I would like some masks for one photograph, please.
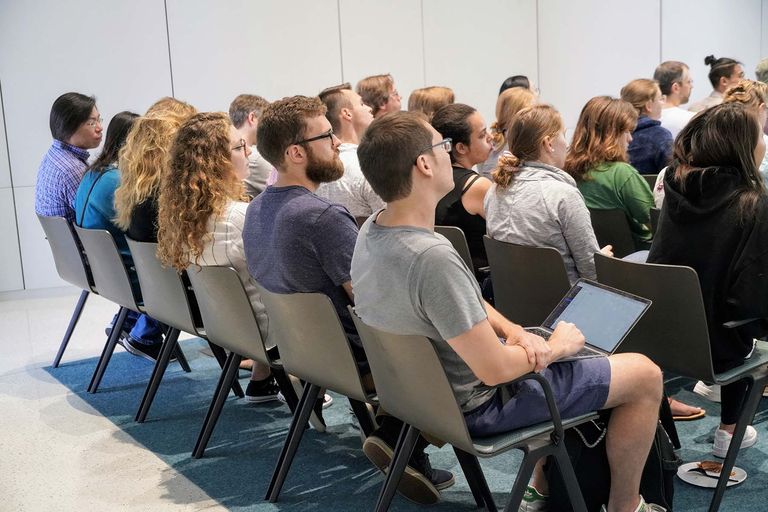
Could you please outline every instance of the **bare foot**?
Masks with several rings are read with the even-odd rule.
[[[699,417],[704,411],[700,408],[691,406],[672,398],[668,398],[671,411],[673,417],[678,418]]]

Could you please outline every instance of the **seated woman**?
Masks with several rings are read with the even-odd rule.
[[[254,282],[250,276],[245,258],[242,235],[247,203],[240,201],[245,197],[243,180],[248,174],[248,157],[251,150],[224,113],[198,113],[180,127],[170,152],[169,167],[161,173],[158,200],[158,256],[163,264],[182,271],[191,265],[231,266],[236,269],[247,293],[264,338],[267,332],[268,320]],[[254,361],[251,380],[246,391],[246,399],[251,402],[262,402],[277,399],[278,388],[268,366]]]
[[[764,249],[768,243],[768,197],[757,167],[764,157],[766,148],[758,118],[754,110],[738,102],[719,104],[697,114],[678,135],[673,152],[673,161],[665,175],[665,205],[661,213],[658,236],[651,248],[647,262],[689,266],[698,272],[707,320],[715,373],[737,367],[752,352],[754,339],[767,335],[766,322],[768,315],[768,254]],[[715,434],[713,452],[714,456],[725,457],[747,388],[747,382],[743,380],[721,388],[721,422]],[[755,428],[748,426],[741,448],[753,445],[757,437]],[[733,329],[725,328],[724,322],[745,319],[759,319]]]
[[[653,197],[648,183],[627,161],[627,148],[632,139],[631,134],[635,127],[638,114],[632,105],[625,101],[605,96],[590,99],[581,112],[574,133],[572,143],[567,155],[563,169],[574,178],[588,208],[597,210],[620,209],[625,211],[637,250],[648,249],[651,240],[650,219],[650,209],[654,206]]]
[[[661,113],[664,99],[657,81],[648,79],[637,79],[630,82],[621,89],[621,99],[630,103],[637,111],[639,116],[636,127],[632,134],[632,139],[628,147],[629,163],[642,174],[656,174],[669,164],[673,140],[672,133],[661,125]]]
[[[475,108],[462,104],[452,104],[438,110],[432,120],[433,127],[445,137],[452,139],[452,148],[450,158],[453,165],[454,189],[439,201],[436,210],[435,221],[436,225],[457,226],[464,232],[469,248],[475,272],[478,268],[487,266],[487,258],[483,241],[486,230],[485,216],[483,201],[491,182],[471,169],[474,165],[486,161],[491,150],[490,138],[483,118]]]
[[[724,103],[737,102],[747,105],[752,111],[756,113],[763,131],[763,139],[768,145],[768,137],[765,133],[766,122],[768,121],[768,84],[758,81],[745,79],[740,81],[737,85],[730,88],[726,91],[723,100]],[[758,163],[759,171],[768,185],[768,154]]]
[[[493,150],[485,162],[478,164],[477,169],[481,175],[489,177],[496,168],[500,157],[508,147],[506,134],[514,117],[519,111],[536,104],[536,94],[527,88],[517,87],[502,90],[497,100],[495,112],[496,120],[491,126]]]
[[[594,253],[600,251],[612,256],[610,245],[600,250],[595,237],[587,208],[573,178],[560,169],[564,164],[567,148],[564,125],[560,115],[551,105],[537,105],[521,110],[511,124],[507,132],[510,153],[501,157],[499,165],[492,175],[494,183],[485,197],[485,209],[488,236],[497,240],[523,245],[554,248],[562,255],[571,284],[581,277],[595,279]]]
[[[430,123],[435,112],[446,105],[453,104],[455,100],[455,96],[453,90],[447,87],[437,86],[425,87],[427,88],[416,89],[411,93],[408,99],[408,111],[417,111],[425,114]]]

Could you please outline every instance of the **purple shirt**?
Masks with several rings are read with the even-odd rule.
[[[73,205],[77,190],[87,167],[88,151],[55,139],[41,162],[38,172],[35,196],[35,212],[42,216],[61,216],[67,218],[70,222],[74,222],[75,216]]]

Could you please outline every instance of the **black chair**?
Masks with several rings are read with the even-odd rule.
[[[509,319],[523,326],[538,326],[543,322],[570,288],[568,276],[560,253],[553,248],[531,247],[508,243],[492,239],[486,235],[484,241],[492,277],[496,309]]]
[[[658,174],[642,174],[641,176],[645,179],[649,186],[651,190],[653,190],[658,176]]]
[[[391,334],[368,326],[354,314],[354,320],[369,359],[381,406],[389,413],[405,423],[396,447],[394,457],[377,502],[376,512],[387,511],[421,430],[453,445],[478,507],[496,511],[495,505],[479,464],[477,457],[491,457],[515,448],[523,451],[524,456],[505,511],[517,511],[536,462],[542,457],[553,456],[563,476],[574,510],[586,512],[586,507],[579,489],[563,440],[563,430],[598,417],[593,413],[566,420],[561,420],[549,383],[537,373],[528,374],[516,380],[535,379],[544,389],[552,421],[539,424],[492,437],[474,438],[469,434],[463,414],[460,409],[441,362],[431,341],[424,337]]]
[[[636,251],[636,245],[625,212],[620,209],[610,209],[606,210],[589,208],[591,221],[597,241],[600,247],[607,245],[612,245],[614,255],[618,258],[622,258]]]
[[[38,215],[39,221],[44,231],[53,255],[55,266],[58,274],[61,279],[81,289],[81,293],[53,363],[54,368],[58,367],[90,293],[98,293],[95,288],[89,266],[85,255],[80,248],[77,236],[68,220],[61,216],[49,217]]]
[[[435,226],[434,231],[446,237],[470,270],[472,272],[474,268],[470,251],[464,233],[460,228],[453,226]]]
[[[206,334],[201,322],[197,318],[199,314],[194,295],[185,282],[186,275],[178,273],[173,268],[164,268],[156,257],[157,243],[139,242],[126,237],[142,292],[143,308],[148,315],[170,327],[169,339],[177,340],[181,331],[206,339]],[[144,423],[171,356],[174,344],[166,344],[164,348],[169,348],[165,352],[161,351],[158,363],[155,367],[140,408],[135,418],[137,422]],[[224,350],[209,341],[210,349],[223,369],[226,358]],[[244,396],[238,382],[234,381],[232,389],[238,397]]]
[[[280,360],[273,358],[264,343],[257,320],[246,292],[235,269],[230,267],[200,266],[193,265],[186,270],[197,298],[200,311],[209,341],[230,351],[225,363],[205,419],[192,454],[194,458],[202,458],[215,427],[231,387],[235,384],[240,362],[243,356],[270,366],[273,374],[292,412],[298,407],[298,398],[288,377],[284,371]]]
[[[653,236],[657,233],[659,221],[661,210],[655,207],[650,209],[650,217],[651,229]]]
[[[738,420],[716,489],[709,508],[710,512],[718,511],[747,426],[752,422],[768,378],[768,342],[757,341],[753,355],[740,366],[724,373],[714,373],[707,324],[699,280],[695,270],[689,267],[629,262],[596,254],[595,259],[597,274],[599,282],[653,300],[649,310],[634,328],[620,347],[620,352],[638,352],[646,355],[663,369],[692,379],[723,386],[747,378],[749,385],[742,412]]]

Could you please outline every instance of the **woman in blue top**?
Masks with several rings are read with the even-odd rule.
[[[84,175],[76,194],[73,206],[78,226],[91,229],[105,229],[111,233],[127,268],[131,268],[133,264],[124,233],[112,222],[115,216],[114,193],[120,182],[120,174],[117,165],[118,155],[134,122],[138,115],[124,110],[113,117],[108,127],[103,150]],[[120,341],[129,352],[151,359],[157,359],[164,329],[163,324],[145,315],[130,311],[123,326]],[[138,290],[138,280],[135,272],[128,272],[134,287]],[[111,325],[106,330],[111,331]]]
[[[660,125],[661,113],[664,99],[657,81],[648,79],[637,79],[630,82],[621,89],[621,99],[632,104],[637,111],[639,116],[636,127],[632,134],[632,139],[628,147],[629,162],[640,174],[657,174],[668,165],[671,157],[673,138],[670,131]]]

